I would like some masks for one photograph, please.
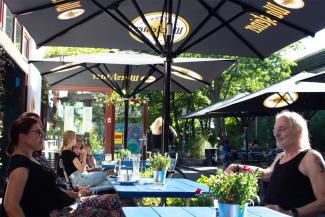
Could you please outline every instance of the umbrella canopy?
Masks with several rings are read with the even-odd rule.
[[[302,79],[301,82],[314,82],[325,83],[325,71],[321,72],[320,72],[316,74],[315,74],[312,76],[305,79]]]
[[[110,87],[123,97],[132,97],[141,90],[163,90],[163,64],[164,58],[146,54],[134,53],[104,53],[102,54],[94,54],[73,56],[69,56],[47,59],[29,61],[34,64],[49,83],[49,87],[66,86],[99,87]],[[171,91],[184,92],[190,93],[211,82],[216,76],[224,71],[236,61],[227,59],[195,58],[176,58],[172,64],[171,87]]]
[[[66,0],[4,0],[20,23],[25,26],[36,42],[38,46],[48,45],[61,46],[98,47],[129,49],[152,50],[166,58],[165,63],[164,104],[163,145],[168,144],[168,130],[169,122],[171,65],[173,58],[186,51],[233,55],[264,58],[283,47],[309,35],[313,36],[318,31],[324,28],[325,24],[323,17],[323,12],[325,8],[325,1],[315,0],[306,1],[302,0],[289,1],[285,0],[249,0],[156,0],[152,1],[144,0],[80,0],[76,1]]]
[[[312,36],[324,27],[323,11],[325,10],[325,2],[320,0],[297,0],[293,1],[281,0],[185,0],[157,0],[153,1],[143,0],[81,0],[77,1],[65,0],[60,1],[54,0],[5,0],[5,2],[21,24],[25,26],[38,45],[90,47],[98,47],[128,49],[154,50],[159,54],[166,54],[167,34],[171,33],[172,50],[172,56],[176,56],[185,51],[223,54],[264,58],[285,46],[307,36]]]
[[[241,98],[249,94],[250,93],[241,93],[231,98],[221,101],[218,102],[205,108],[203,108],[199,110],[186,115],[183,117],[184,119],[193,118],[205,118],[210,116],[208,115],[210,113],[218,110],[219,108],[224,106],[231,102],[236,101],[236,100]],[[223,113],[220,113],[220,116],[223,116]],[[216,117],[218,115],[217,113]],[[227,115],[228,114],[224,115],[227,116]]]
[[[311,77],[313,73],[301,73],[287,79],[251,94],[238,98],[229,102],[226,102],[214,109],[207,109],[205,113],[200,115],[201,116],[209,117],[220,116],[246,116],[269,115],[273,115],[282,110],[286,109],[300,112],[310,110],[314,110],[325,109],[325,84],[321,83],[303,82],[299,82],[300,80]]]
[[[102,87],[110,87],[118,93],[122,97],[126,99],[133,97],[140,91],[144,89],[151,90],[163,90],[163,69],[161,65],[164,62],[162,58],[153,55],[134,53],[104,53],[102,54],[95,54],[64,57],[30,61],[37,67],[40,72],[48,81],[50,87],[63,86]],[[172,66],[171,87],[172,91],[187,92],[192,92],[206,84],[209,84],[216,77],[218,73],[221,73],[233,64],[235,60],[198,58],[176,58]],[[125,99],[124,140],[127,142],[129,101]],[[124,146],[128,146],[125,141]]]

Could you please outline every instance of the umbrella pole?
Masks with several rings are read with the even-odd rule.
[[[161,153],[164,153],[165,147],[168,148],[169,146],[169,126],[170,118],[169,120],[170,106],[170,84],[171,66],[172,58],[168,58],[167,56],[165,63],[164,62],[165,69],[166,75],[165,73],[164,84],[164,97],[163,116],[163,132],[162,130],[163,138],[161,149]]]
[[[244,127],[244,132],[245,144],[246,154],[245,158],[246,162],[245,163],[249,162],[248,161],[248,151],[249,153],[248,144],[248,137],[247,130],[248,126],[246,124]]]
[[[163,124],[163,130],[162,132],[163,136],[162,138],[161,153],[164,153],[165,147],[166,147],[168,151],[169,145],[169,124],[170,120],[169,116],[170,110],[170,90],[171,68],[171,64],[173,59],[172,56],[172,35],[173,31],[172,18],[172,0],[168,0],[170,1],[167,1],[167,12],[168,18],[167,22],[166,43],[166,51],[165,56],[166,54],[166,59],[164,63],[165,76],[164,79],[164,91]]]
[[[127,145],[128,129],[128,124],[129,108],[129,100],[128,98],[124,98],[124,106],[125,108],[124,113],[125,111],[124,120],[124,141],[123,139],[124,143],[124,149],[127,149]]]

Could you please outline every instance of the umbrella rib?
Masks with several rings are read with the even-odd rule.
[[[226,27],[238,38],[249,48],[261,59],[265,58],[265,56],[260,53],[256,48],[243,37],[230,25],[230,22],[226,21],[219,15],[213,11],[212,11],[213,9],[207,4],[202,1],[201,1],[203,6],[211,13],[213,14],[213,16],[223,23],[225,23],[224,27],[225,26]],[[246,10],[244,8],[242,12],[246,12]]]
[[[158,39],[154,33],[150,25],[145,17],[143,12],[135,0],[132,0],[133,3],[135,7],[138,12],[138,13],[141,17],[141,18],[145,24],[148,28],[150,32],[151,36],[155,41],[156,44],[162,52],[163,49],[162,46],[158,40]]]
[[[138,90],[140,89],[140,88],[151,75],[153,74],[155,65],[153,66],[151,66],[147,74],[141,81],[134,89],[130,96],[132,97],[133,96],[139,92]]]
[[[207,82],[209,81],[201,80],[190,75],[184,73],[184,72],[177,70],[173,69],[173,67],[171,68],[175,71],[176,71],[184,76],[190,78],[188,79],[193,79],[194,80],[202,83],[206,85],[210,85],[212,83]]]
[[[39,43],[38,44],[39,48],[40,47],[50,42],[56,38],[64,34],[74,28],[86,22],[100,14],[102,12],[98,11],[100,12],[97,12],[93,14],[70,26],[48,38]]]
[[[188,45],[183,48],[177,52],[176,51],[176,56],[184,52],[195,45],[202,41],[219,30],[227,24],[231,22],[239,17],[246,12],[244,11],[241,12],[234,16],[230,19],[227,22],[223,23],[214,29],[213,29],[202,36]]]
[[[87,69],[95,76],[100,80],[103,82],[108,86],[117,92],[119,91],[117,90],[109,83],[105,80],[101,78],[102,77],[97,74],[90,68],[86,66],[84,67]]]
[[[108,78],[108,77],[99,66],[98,69],[101,73],[107,80],[108,83],[112,86],[113,86],[115,91],[122,96],[124,96],[123,91],[122,93],[121,87],[117,84],[118,83],[114,81]],[[105,64],[102,64],[106,70],[109,75],[111,75],[110,71]]]
[[[197,26],[192,32],[184,41],[177,49],[175,52],[175,53],[179,54],[183,53],[184,49],[182,50],[183,47],[188,44],[191,39],[199,32],[207,22],[210,18],[211,20],[212,15],[210,12]],[[216,11],[226,2],[223,0],[216,6],[215,7],[213,10]]]
[[[156,48],[144,34],[140,31],[138,29],[120,10],[116,9],[115,10],[124,20],[124,21],[128,23],[132,28],[130,28],[126,25],[122,25],[129,31],[132,31],[134,34],[134,30],[137,34],[134,35],[138,35],[137,37],[141,38],[142,41],[149,46],[156,52],[161,55],[162,51]],[[115,18],[116,17],[116,21],[121,21],[118,18],[112,14]],[[122,24],[122,21],[121,22]]]
[[[259,10],[259,9],[244,2],[240,2],[237,0],[229,0],[232,2],[246,8],[250,8],[249,9],[259,13],[262,14],[266,15],[272,18],[273,19],[277,20],[279,22],[303,33],[306,35],[314,37],[315,35],[315,33],[303,28],[299,26],[282,19],[280,19],[276,17],[271,14],[267,14],[263,11]]]
[[[27,13],[31,13],[37,11],[49,8],[58,6],[62,4],[68,3],[76,0],[65,0],[67,1],[62,0],[64,1],[54,2],[49,4],[43,5],[36,7],[35,7],[28,9],[19,11],[13,14],[16,16],[19,16],[23,15]]]
[[[146,89],[152,85],[156,83],[163,78],[163,75],[160,76],[160,77],[155,80],[155,81],[148,84],[141,88],[139,88],[139,92],[145,89]]]
[[[118,84],[109,78],[100,67],[99,65],[97,68],[106,79],[108,83],[109,83],[114,87],[116,92],[121,93],[122,93],[121,89]],[[112,77],[110,71],[106,66],[105,64],[102,64],[110,76]],[[119,91],[116,90],[121,90]]]
[[[120,19],[108,10],[105,8],[95,0],[90,0],[106,14],[112,18],[122,26],[125,28],[137,37],[140,38],[146,44],[156,52],[160,54],[161,54],[161,51],[156,48],[134,25],[134,24],[127,19],[123,14],[124,13],[120,12],[117,8],[113,9],[124,19],[124,21],[128,23],[125,23]],[[133,28],[128,28],[128,24]]]
[[[53,86],[57,84],[62,82],[63,81],[73,77],[87,70],[88,69],[84,69],[80,71],[68,76],[58,80],[59,81],[57,81],[53,83],[49,85],[52,86]],[[44,74],[41,75],[44,76],[45,76],[45,72]]]
[[[40,74],[43,76],[54,73],[61,71],[66,70],[70,68],[72,68],[78,66],[82,66],[85,64],[78,64],[74,65],[70,65],[56,70],[45,72]]]
[[[189,89],[182,85],[178,82],[172,78],[171,77],[171,81],[177,85],[188,93],[189,93],[193,92],[189,90]],[[158,73],[162,74],[163,76],[163,72],[161,72],[157,67],[154,67]]]
[[[173,32],[171,40],[171,43],[174,44],[174,38],[176,30],[176,27],[179,15],[180,7],[182,0],[178,0],[177,9],[176,13],[174,26],[173,28]]]

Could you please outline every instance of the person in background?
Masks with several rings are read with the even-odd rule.
[[[65,131],[63,138],[63,144],[61,148],[61,158],[66,171],[68,175],[71,179],[73,185],[90,186],[108,186],[112,184],[107,180],[107,173],[102,171],[90,172],[88,173],[86,170],[86,160],[87,154],[85,149],[80,150],[80,161],[79,158],[73,150],[76,143],[76,133],[73,131]]]
[[[151,144],[153,148],[152,152],[160,152],[162,147],[161,148],[162,136],[162,127],[163,121],[162,117],[159,117],[155,119],[155,121],[151,124],[150,128],[152,132],[151,139]],[[169,127],[169,144],[173,145],[175,140],[177,136],[175,129],[170,126]],[[164,147],[164,153],[167,152],[168,152],[171,147]]]
[[[87,152],[87,164],[88,164],[90,168],[95,168],[95,161],[92,151],[90,144],[89,138],[89,134],[88,133],[86,134],[85,135],[84,145]]]
[[[306,120],[300,115],[294,112],[284,111],[277,115],[273,130],[276,141],[277,148],[283,149],[283,152],[278,154],[271,166],[265,169],[257,167],[235,164],[231,164],[226,170],[226,172],[235,172],[242,169],[246,166],[254,170],[258,170],[260,174],[260,180],[269,181],[264,200],[267,207],[282,212],[291,216],[299,216],[303,217],[312,216],[324,216],[325,208],[325,163],[323,158],[320,153],[315,150],[311,149],[309,138],[309,134]]]
[[[64,216],[77,216],[82,213],[85,216],[120,216],[120,207],[118,199],[115,195],[114,203],[105,204],[99,204],[95,207],[94,201],[90,199],[85,203],[76,204],[74,199],[57,187],[53,173],[37,161],[33,156],[34,152],[42,149],[44,142],[44,135],[41,123],[35,118],[27,117],[23,117],[15,120],[10,127],[9,132],[9,143],[7,147],[7,152],[10,157],[10,161],[7,173],[7,185],[4,200],[4,207],[8,216],[31,216],[35,217],[42,216]],[[75,203],[74,209],[69,206]]]

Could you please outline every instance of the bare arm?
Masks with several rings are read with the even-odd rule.
[[[173,127],[169,126],[169,128],[174,138],[178,137],[177,136],[177,133]]]
[[[269,167],[264,169],[264,168],[259,167],[255,166],[249,166],[237,164],[233,164],[229,165],[225,171],[229,173],[230,172],[236,172],[239,168],[239,170],[243,170],[245,166],[253,170],[258,170],[260,174],[258,178],[264,181],[269,181],[271,176],[273,172],[275,163],[279,160],[282,155],[282,153],[281,153],[277,155],[274,161]]]
[[[80,162],[80,161],[77,157],[73,159],[73,163],[74,165],[78,170],[78,171],[82,173],[83,172],[86,170],[86,160],[87,154],[85,149],[82,149],[80,153],[81,159],[82,157],[82,162]]]
[[[10,217],[24,217],[25,215],[20,204],[20,203],[23,193],[28,177],[29,172],[27,168],[21,167],[19,167],[11,172],[8,183],[4,202],[4,206],[5,210]]]
[[[325,163],[322,156],[318,152],[314,151],[309,151],[299,166],[299,170],[304,174],[309,177],[316,200],[315,201],[297,209],[299,213],[299,216],[305,217],[306,216],[314,216],[318,213],[325,212],[325,184],[324,186],[325,178]]]

